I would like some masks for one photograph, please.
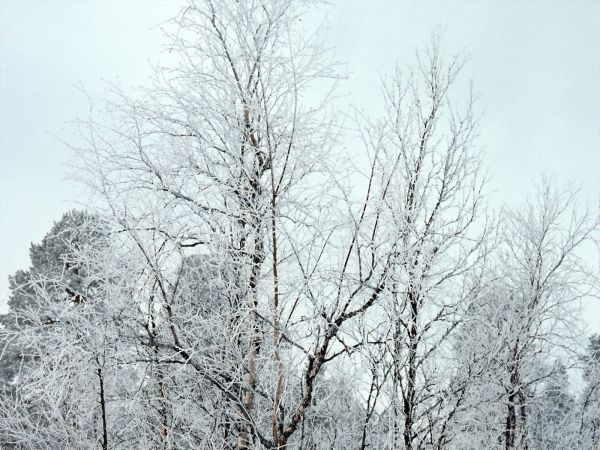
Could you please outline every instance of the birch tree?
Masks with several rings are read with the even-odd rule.
[[[506,245],[505,261],[509,262],[510,273],[506,278],[512,296],[513,314],[511,328],[510,353],[506,366],[507,376],[504,387],[507,391],[505,444],[507,448],[528,447],[528,405],[525,388],[535,389],[536,379],[542,379],[552,373],[540,367],[542,373],[528,372],[526,365],[553,352],[552,346],[568,350],[576,347],[571,339],[576,328],[574,309],[577,301],[589,293],[594,281],[579,253],[582,246],[593,237],[598,228],[599,220],[596,214],[577,211],[574,193],[557,191],[548,181],[544,181],[536,197],[528,202],[522,211],[507,212]]]
[[[434,35],[430,46],[419,54],[416,68],[403,72],[399,70],[384,86],[386,113],[382,122],[374,126],[369,135],[374,167],[378,169],[377,186],[385,200],[378,214],[390,233],[389,238],[394,244],[397,257],[391,270],[383,313],[387,319],[387,358],[382,360],[380,378],[387,377],[382,400],[389,406],[389,439],[385,448],[444,448],[449,441],[448,422],[460,406],[462,385],[454,383],[457,367],[448,356],[450,339],[468,305],[477,298],[480,274],[485,255],[486,228],[482,188],[485,180],[480,170],[481,160],[475,141],[477,130],[472,98],[468,97],[463,108],[453,101],[452,89],[464,61],[457,57],[445,61],[441,54],[439,37]]]
[[[175,66],[158,70],[156,84],[140,99],[123,98],[113,106],[107,121],[91,121],[79,173],[102,199],[116,224],[114,232],[124,233],[146,267],[134,303],[148,303],[147,317],[160,331],[150,335],[150,345],[160,350],[157,363],[179,365],[220,393],[223,402],[209,406],[205,417],[223,417],[213,428],[207,422],[200,433],[217,447],[247,448],[258,445],[279,449],[297,440],[309,410],[316,407],[314,393],[324,366],[346,353],[340,336],[377,301],[386,284],[397,252],[395,242],[388,243],[373,215],[388,194],[367,192],[363,202],[345,196],[344,170],[334,166],[335,154],[330,147],[336,132],[323,112],[320,102],[307,106],[303,96],[311,81],[334,75],[315,42],[297,33],[299,2],[213,2],[191,3],[174,22],[176,27],[170,49],[179,61]],[[226,306],[210,319],[196,309],[179,308],[178,296],[185,283],[181,263],[191,253],[202,255],[208,267],[206,283]],[[223,341],[217,339],[218,365],[204,334],[218,325]],[[368,183],[375,183],[376,172],[370,173]]]
[[[552,364],[553,360],[562,361],[571,368],[576,360],[579,337],[579,300],[592,293],[597,277],[586,263],[581,251],[594,237],[598,229],[598,215],[578,208],[576,194],[571,191],[560,191],[545,178],[536,193],[519,208],[505,209],[494,270],[489,273],[491,281],[482,300],[469,311],[470,323],[463,345],[469,350],[465,360],[476,369],[477,377],[467,389],[472,411],[460,420],[469,424],[463,439],[475,448],[487,442],[493,448],[546,448],[550,446],[573,446],[575,411],[546,429],[547,434],[535,429],[535,417],[549,419],[554,406],[548,404],[548,391],[561,375],[561,364]],[[569,389],[566,385],[563,394],[568,395]],[[567,376],[563,372],[563,385]]]

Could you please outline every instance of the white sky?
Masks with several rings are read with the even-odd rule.
[[[582,198],[597,208],[600,191],[600,1],[456,1],[432,2],[336,0],[333,5],[311,15],[309,21],[327,12],[330,25],[325,41],[335,49],[338,60],[345,63],[350,76],[343,89],[350,92],[349,100],[369,112],[379,94],[379,79],[396,66],[414,62],[414,49],[427,43],[431,29],[444,29],[444,49],[448,54],[466,51],[472,56],[465,72],[481,95],[479,106],[483,111],[480,139],[492,177],[490,185],[495,201],[512,203],[523,198],[543,171],[553,175],[559,183],[574,182],[582,187]],[[181,2],[173,0],[103,0],[24,1],[0,0],[0,305],[4,305],[8,291],[7,276],[20,268],[28,268],[28,249],[31,241],[38,242],[65,210],[73,208],[79,198],[76,186],[64,180],[65,163],[71,157],[70,150],[59,139],[73,140],[73,129],[68,122],[87,114],[87,101],[75,87],[81,83],[93,98],[101,99],[107,89],[105,80],[126,87],[143,84],[150,71],[149,62],[159,59],[162,39],[159,23],[175,15]],[[586,314],[591,328],[600,332],[600,305],[589,305]]]

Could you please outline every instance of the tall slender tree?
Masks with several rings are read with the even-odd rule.
[[[449,358],[440,356],[447,353],[451,338],[464,312],[478,296],[480,275],[486,253],[487,227],[484,214],[483,176],[480,171],[481,159],[475,141],[477,130],[472,98],[468,97],[463,109],[459,109],[453,99],[452,89],[464,62],[459,57],[445,61],[441,53],[439,36],[434,35],[430,46],[418,56],[417,68],[404,72],[399,70],[385,86],[386,111],[383,121],[373,127],[367,136],[373,155],[373,166],[377,171],[375,187],[386,200],[375,214],[386,228],[396,256],[389,273],[384,310],[386,320],[388,357],[381,360],[380,378],[389,373],[382,401],[388,403],[391,423],[387,448],[443,448],[449,443],[448,422],[461,404],[461,384],[454,382],[456,366]],[[382,321],[375,317],[365,325],[370,328]]]

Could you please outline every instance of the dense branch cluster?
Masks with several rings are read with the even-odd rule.
[[[583,258],[599,232],[599,214],[578,211],[575,193],[558,191],[547,179],[521,207],[506,208],[496,215],[487,208],[473,97],[453,95],[464,60],[443,58],[437,36],[408,70],[398,70],[383,83],[384,107],[380,119],[357,118],[357,140],[362,150],[355,161],[345,154],[338,138],[344,129],[331,112],[330,95],[315,100],[315,92],[337,77],[316,36],[306,36],[300,21],[308,2],[287,0],[207,1],[191,2],[173,22],[169,48],[174,64],[157,69],[153,85],[133,99],[119,92],[116,100],[82,126],[86,143],[78,148],[77,177],[95,194],[93,213],[68,212],[31,252],[32,267],[11,277],[10,311],[1,318],[0,448],[24,449],[473,449],[594,449],[600,445],[600,344],[597,336],[583,349],[577,309],[581,299],[598,295],[598,278]],[[569,384],[569,375],[583,374],[582,388]]]

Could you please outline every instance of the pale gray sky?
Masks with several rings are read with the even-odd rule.
[[[481,95],[479,106],[483,111],[480,139],[492,177],[490,185],[495,202],[511,203],[521,199],[543,171],[552,174],[559,183],[574,182],[581,185],[583,198],[596,207],[600,194],[600,1],[456,1],[338,1],[308,19],[327,13],[331,25],[325,41],[335,49],[338,61],[346,63],[350,78],[341,88],[351,93],[347,100],[370,112],[379,93],[379,79],[396,66],[414,62],[414,48],[426,44],[431,30],[442,27],[446,52],[468,52],[472,58],[465,71]],[[73,138],[73,129],[67,122],[87,114],[87,102],[75,87],[81,83],[94,98],[102,98],[108,88],[104,80],[126,87],[143,84],[150,71],[149,62],[159,59],[162,39],[159,24],[178,12],[180,1],[120,0],[22,1],[0,0],[0,306],[6,302],[8,274],[28,266],[28,248],[31,241],[39,241],[55,221],[80,198],[76,187],[64,180],[65,164],[71,152],[56,136],[68,141]],[[591,327],[600,332],[600,305],[590,305],[587,316]]]

